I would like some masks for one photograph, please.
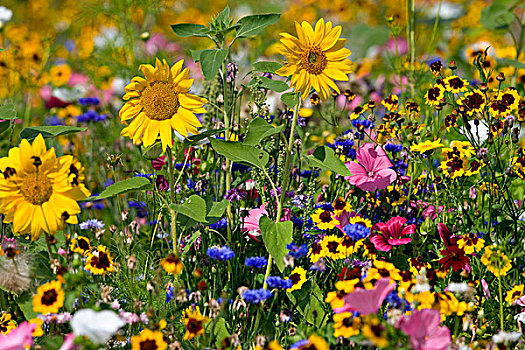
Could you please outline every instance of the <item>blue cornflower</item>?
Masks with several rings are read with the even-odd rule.
[[[344,231],[352,240],[357,241],[365,238],[369,236],[371,232],[366,226],[359,224],[350,224],[352,223],[348,224],[344,227]]]
[[[97,105],[101,102],[100,101],[97,97],[88,97],[84,98],[79,98],[78,103],[82,105]]]
[[[225,229],[227,226],[227,218],[225,217],[218,221],[208,226],[212,229],[216,230]]]
[[[384,147],[385,150],[394,154],[397,153],[401,152],[403,150],[403,146],[401,145],[394,144],[390,143],[387,143]]]
[[[89,110],[84,113],[78,116],[77,119],[78,122],[86,123],[87,122],[99,122],[103,121],[107,119],[107,115],[105,114],[100,114],[93,110]]]
[[[307,339],[302,339],[304,340],[300,340],[290,346],[290,349],[297,349],[301,348],[310,344],[310,341]]]
[[[271,291],[260,288],[261,289],[252,290],[248,290],[242,294],[242,298],[248,302],[252,303],[257,304],[272,297],[272,295]]]
[[[267,283],[270,288],[274,288],[287,289],[292,287],[293,283],[294,282],[290,279],[284,279],[280,277],[276,276],[269,276],[266,280]]]
[[[297,246],[296,243],[292,242],[292,243],[286,246],[289,251],[289,255],[293,257],[294,259],[298,259],[303,257],[307,255],[309,251],[308,245],[306,244],[302,244],[301,246]]]
[[[245,262],[245,265],[249,267],[258,268],[262,268],[267,265],[268,262],[266,258],[264,257],[248,257]]]
[[[217,260],[228,260],[234,257],[236,255],[235,254],[231,249],[226,246],[221,247],[216,246],[209,248],[207,251],[207,255],[211,258]]]
[[[79,224],[80,228],[80,229],[84,230],[89,229],[103,229],[104,227],[104,223],[101,221],[95,219],[91,219]]]
[[[169,287],[168,291],[166,293],[166,303],[168,303],[173,299],[174,295],[173,293],[174,287]]]
[[[54,126],[63,125],[65,124],[63,119],[62,119],[57,116],[51,116],[47,118],[46,118],[44,122],[45,125]]]

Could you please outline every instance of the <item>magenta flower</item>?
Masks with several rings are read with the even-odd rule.
[[[348,162],[346,165],[352,175],[346,178],[352,184],[365,191],[371,192],[380,189],[384,189],[396,180],[397,176],[396,172],[390,168],[392,164],[385,152],[380,146],[374,148],[374,144],[370,143],[366,143],[357,150],[357,162]]]
[[[0,350],[25,350],[33,345],[33,338],[32,334],[36,326],[37,325],[25,321],[16,328],[6,335],[0,333]]]
[[[250,237],[255,239],[255,237],[261,235],[261,232],[259,226],[259,221],[262,216],[269,216],[267,211],[264,205],[260,205],[262,207],[253,209],[249,211],[249,215],[244,219],[244,222],[241,228],[243,231],[247,233]],[[283,211],[283,215],[280,221],[286,221],[290,220],[290,209],[286,208]]]
[[[408,320],[402,319],[395,325],[410,337],[410,343],[413,350],[446,350],[451,341],[450,332],[446,326],[440,327],[441,317],[439,311],[432,309],[423,309],[421,310],[414,310]]]
[[[402,217],[395,217],[390,219],[387,223],[377,223],[373,229],[381,231],[369,239],[374,245],[377,250],[384,251],[390,251],[394,245],[403,245],[411,242],[411,238],[402,236],[414,234],[416,226],[414,224],[403,226],[407,221],[407,219]]]
[[[386,297],[394,288],[396,284],[394,283],[390,283],[390,279],[387,277],[378,280],[375,284],[373,289],[365,289],[357,287],[354,292],[345,295],[344,300],[344,307],[334,309],[335,313],[350,312],[356,311],[363,315],[369,315],[377,312]]]

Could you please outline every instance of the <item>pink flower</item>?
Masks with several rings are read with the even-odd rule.
[[[337,313],[356,311],[363,315],[368,315],[377,312],[387,295],[394,289],[396,283],[390,283],[390,279],[388,277],[379,279],[374,285],[374,289],[365,289],[357,287],[354,292],[347,294],[344,298],[345,305],[343,307],[333,310]]]
[[[18,327],[6,335],[0,333],[0,350],[25,350],[33,345],[33,338],[32,334],[36,326],[36,325],[26,321],[21,323]]]
[[[370,143],[366,143],[357,150],[357,162],[349,162],[345,164],[352,174],[353,175],[345,178],[352,184],[365,191],[371,192],[379,189],[383,189],[390,185],[397,177],[396,172],[390,168],[392,164],[383,149],[379,146],[374,148],[374,144]]]
[[[79,348],[79,346],[74,344],[75,338],[75,337],[74,333],[70,333],[65,336],[64,341],[62,345],[59,350],[74,350]]]
[[[260,205],[262,207],[253,209],[249,211],[249,215],[245,218],[243,223],[242,230],[248,234],[251,238],[255,238],[257,236],[262,235],[259,226],[259,221],[262,216],[269,216],[267,211],[264,205]],[[290,220],[290,210],[286,207],[283,212],[283,215],[280,222]]]
[[[378,223],[374,225],[374,229],[379,229],[380,233],[373,236],[370,239],[377,250],[386,251],[391,250],[392,246],[406,244],[411,242],[411,238],[402,238],[402,236],[414,234],[416,226],[412,225],[402,226],[406,223],[407,219],[402,217],[395,217],[390,219],[387,223]]]
[[[431,309],[414,310],[408,320],[402,319],[395,325],[409,336],[412,349],[417,350],[446,350],[451,341],[450,332],[446,326],[440,327],[441,317],[439,311]]]

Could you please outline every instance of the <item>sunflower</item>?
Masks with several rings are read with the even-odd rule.
[[[137,335],[131,337],[132,350],[142,350],[146,349],[151,350],[166,350],[168,345],[163,338],[163,333],[159,331],[153,331],[148,329],[144,329]]]
[[[353,69],[352,62],[347,58],[352,52],[345,48],[346,39],[340,39],[341,26],[332,27],[331,21],[325,24],[324,19],[319,19],[314,28],[304,20],[301,24],[295,22],[297,38],[287,33],[281,33],[279,53],[287,57],[287,63],[275,73],[281,76],[291,76],[291,86],[302,95],[304,101],[313,86],[323,101],[330,97],[330,87],[339,94],[341,92],[333,80],[348,81],[348,75]]]
[[[121,131],[121,135],[130,137],[137,144],[141,139],[145,147],[155,144],[159,133],[163,150],[167,147],[172,147],[172,129],[185,137],[189,134],[198,134],[197,127],[203,126],[194,114],[207,112],[203,107],[207,100],[189,93],[193,80],[189,78],[189,68],[182,69],[184,61],[179,61],[170,68],[166,61],[160,62],[157,58],[155,67],[146,64],[139,67],[146,79],[137,76],[132,79],[125,89],[126,93],[122,98],[127,101],[121,109],[119,113],[122,122],[128,126]],[[127,122],[133,119],[128,125]]]
[[[188,310],[187,308],[184,315],[185,317],[183,321],[186,328],[186,331],[183,338],[185,340],[193,339],[194,337],[202,335],[205,332],[204,325],[209,322],[209,318],[202,315],[199,309]]]
[[[184,266],[179,257],[174,255],[175,254],[169,254],[168,256],[160,261],[161,266],[162,266],[167,273],[179,275],[182,271]]]
[[[6,335],[7,334],[11,332],[14,328],[15,330],[16,326],[13,320],[11,319],[12,317],[10,313],[0,313],[0,334]]]
[[[291,272],[290,276],[289,277],[292,281],[292,287],[288,288],[287,291],[290,292],[301,289],[303,284],[307,281],[306,275],[306,271],[304,268],[300,267],[295,267]]]
[[[59,309],[64,305],[64,299],[65,295],[60,282],[55,280],[42,285],[37,288],[37,294],[33,296],[33,311],[39,313],[45,314],[54,313],[58,313]]]
[[[82,236],[77,237],[79,238],[73,238],[71,241],[71,250],[82,255],[87,255],[91,248],[89,238]]]
[[[10,149],[8,157],[0,158],[0,213],[5,215],[4,222],[13,224],[12,231],[21,234],[30,234],[33,241],[37,240],[44,231],[53,234],[63,229],[66,223],[78,224],[77,215],[81,210],[77,202],[87,197],[90,193],[83,184],[84,178],[83,167],[72,156],[68,155],[57,158],[54,148],[47,150],[44,140],[41,134],[34,140],[32,145],[24,138],[19,146]]]
[[[89,271],[95,275],[104,275],[108,272],[114,272],[115,270],[114,264],[107,247],[100,244],[94,252],[89,252],[86,259],[85,265],[85,269]]]

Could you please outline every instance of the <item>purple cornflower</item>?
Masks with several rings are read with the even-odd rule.
[[[232,202],[238,201],[244,199],[247,195],[246,191],[236,188],[232,188],[234,189],[229,190],[224,197],[226,199]]]

